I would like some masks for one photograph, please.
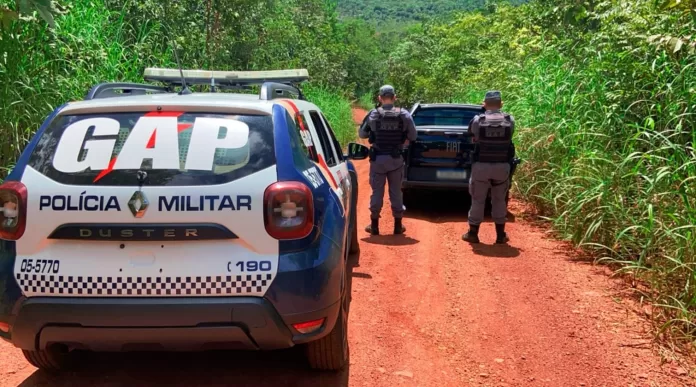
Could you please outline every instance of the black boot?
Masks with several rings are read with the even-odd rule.
[[[379,219],[372,219],[371,221],[371,225],[367,226],[364,230],[372,235],[379,235]]]
[[[400,218],[395,218],[394,223],[394,234],[396,235],[400,235],[404,233],[405,233],[406,229],[402,224],[402,219]]]
[[[476,244],[480,243],[480,241],[478,235],[480,225],[470,225],[469,231],[465,234],[462,237],[463,240],[468,242],[471,243],[476,243]]]
[[[497,235],[496,244],[506,244],[509,240],[508,236],[507,235],[504,230],[505,228],[505,224],[496,224],[495,226]]]

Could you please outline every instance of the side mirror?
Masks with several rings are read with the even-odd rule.
[[[355,143],[348,143],[348,153],[346,157],[347,159],[356,160],[362,160],[367,158],[369,154],[369,148],[361,144]]]

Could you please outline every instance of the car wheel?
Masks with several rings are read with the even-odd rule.
[[[349,350],[347,330],[348,321],[349,295],[349,290],[347,279],[347,272],[344,270],[344,289],[341,301],[341,307],[335,324],[331,332],[326,336],[318,340],[308,343],[306,347],[307,353],[307,357],[310,367],[317,370],[336,371],[340,371],[348,364],[349,358]]]
[[[36,351],[32,350],[23,350],[23,355],[29,363],[37,368],[47,372],[54,373],[73,369],[76,364],[76,355],[68,351],[64,346],[55,345],[43,350]]]

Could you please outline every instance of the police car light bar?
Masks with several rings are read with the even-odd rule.
[[[191,85],[195,84],[230,85],[238,85],[261,84],[267,82],[290,83],[299,83],[309,79],[309,75],[307,69],[290,69],[286,70],[252,71],[219,71],[197,70],[183,70],[183,74],[187,84]],[[181,84],[181,73],[179,69],[159,68],[146,68],[144,72],[144,79],[150,81],[158,81],[171,84]]]

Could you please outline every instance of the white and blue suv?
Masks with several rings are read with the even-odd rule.
[[[321,110],[303,97],[296,84],[308,78],[305,69],[258,72],[220,72],[193,70],[146,69],[144,78],[153,84],[106,83],[95,86],[83,101],[68,103],[55,110],[34,135],[0,190],[0,337],[22,349],[28,361],[42,370],[57,371],[73,366],[74,350],[103,351],[165,350],[186,351],[227,349],[270,350],[305,345],[309,365],[314,369],[342,370],[348,358],[347,323],[349,298],[347,256],[358,249],[355,211],[358,187],[355,169],[349,159],[365,159],[368,148],[352,142],[346,156]],[[241,88],[260,85],[260,94],[219,92],[215,89]],[[190,92],[187,85],[212,85],[209,92]]]

